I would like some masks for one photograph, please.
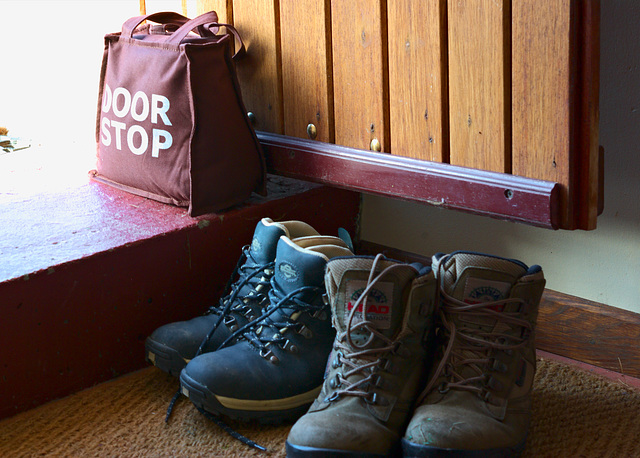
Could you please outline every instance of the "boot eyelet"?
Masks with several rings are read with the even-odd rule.
[[[366,403],[370,405],[386,405],[386,401],[383,397],[378,395],[378,393],[374,392],[369,392],[368,395],[363,398]]]
[[[303,325],[297,331],[297,333],[308,339],[312,338],[313,336],[313,332],[307,327]]]
[[[342,362],[341,360],[342,356],[343,356],[341,352],[337,352],[335,357],[331,364],[334,369],[338,368],[338,367],[342,366]]]
[[[341,385],[340,379],[341,375],[341,374],[337,373],[329,382],[329,387],[333,389],[336,389],[340,387]]]
[[[318,319],[322,321],[324,321],[326,320],[328,316],[325,310],[324,309],[320,309],[320,310],[315,311],[312,315],[313,318]]]
[[[450,389],[447,383],[446,382],[442,382],[439,386],[438,388],[438,392],[441,394],[445,394],[449,392]]]
[[[494,406],[499,406],[500,402],[497,397],[493,396],[490,391],[484,390],[482,392],[478,393],[478,396],[485,402]]]
[[[502,391],[503,387],[504,388],[503,384],[492,376],[487,376],[485,384],[490,389],[497,392]]]
[[[289,351],[290,353],[297,354],[299,350],[299,348],[289,340],[286,340],[282,346],[283,349]]]
[[[262,348],[259,353],[261,357],[265,358],[266,359],[273,364],[278,364],[279,360],[275,354],[271,351],[271,349]]]
[[[339,395],[338,392],[333,392],[332,394],[324,399],[324,401],[329,403],[332,402],[333,402],[339,399]]]
[[[398,356],[402,358],[406,358],[410,356],[411,354],[409,350],[403,345],[401,343],[397,342],[395,345],[394,349],[392,351],[393,354]]]
[[[495,371],[500,373],[504,373],[508,372],[508,368],[506,364],[499,360],[494,358],[493,357],[490,361],[489,366]]]
[[[380,365],[381,369],[385,372],[393,375],[397,375],[400,371],[399,367],[398,367],[391,362],[391,360],[387,359],[383,359]]]

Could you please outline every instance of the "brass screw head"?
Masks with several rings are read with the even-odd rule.
[[[314,139],[317,137],[317,129],[315,125],[313,123],[309,123],[307,127],[307,133],[309,138],[313,140]]]

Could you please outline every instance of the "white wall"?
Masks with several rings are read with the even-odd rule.
[[[635,0],[601,1],[601,77],[600,100],[600,143],[605,149],[605,210],[598,220],[598,228],[593,231],[553,231],[380,197],[364,196],[360,236],[366,240],[412,252],[427,255],[440,251],[447,252],[462,249],[491,253],[520,259],[528,264],[540,264],[544,269],[548,288],[569,294],[640,313],[640,3]]]

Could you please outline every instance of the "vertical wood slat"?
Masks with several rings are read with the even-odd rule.
[[[331,63],[331,47],[330,0],[280,0],[280,21],[282,64],[283,96],[284,134],[291,136],[314,139],[325,142],[335,141],[333,117],[333,91]],[[307,129],[311,123],[316,128],[315,135],[309,135]]]
[[[144,2],[140,0],[140,10],[144,5],[145,14],[150,14],[165,11],[173,11],[181,14],[185,16],[193,15],[195,11],[196,0],[144,0]]]
[[[255,129],[276,133],[283,133],[282,86],[281,58],[280,51],[279,9],[277,0],[236,0],[233,4],[233,19],[234,25],[242,37],[247,50],[247,55],[237,63],[237,69],[245,105],[248,111],[255,115]]]
[[[451,164],[501,172],[510,172],[510,98],[505,101],[505,95],[510,89],[510,55],[509,51],[510,35],[510,0],[461,0],[448,2],[449,87],[450,119],[450,160]],[[537,6],[539,2],[528,2]]]
[[[418,2],[410,0],[394,0],[388,2],[389,87],[391,150],[394,154],[439,162],[448,162],[449,151],[446,36],[446,0],[425,0]]]
[[[388,87],[386,25],[386,0],[331,0],[331,9],[335,128],[335,143],[362,149],[369,149],[373,139],[380,141],[382,152],[390,152],[388,108]]]
[[[570,178],[571,150],[570,122],[572,90],[570,85],[572,68],[570,50],[571,0],[560,0],[556,2],[531,2],[527,0],[513,0],[513,174],[557,182],[561,183],[560,202],[563,217],[562,226],[571,226]]]
[[[233,0],[198,0],[197,5],[197,15],[200,15],[210,11],[214,11],[217,13],[219,22],[233,24]]]
[[[576,4],[573,23],[577,29],[571,47],[572,51],[577,58],[576,67],[576,91],[574,98],[576,105],[572,117],[575,121],[575,148],[572,172],[574,183],[578,190],[573,197],[577,204],[575,210],[575,227],[579,229],[591,230],[596,228],[597,217],[602,211],[604,203],[603,161],[604,157],[600,150],[599,141],[599,93],[600,41],[599,29],[600,21],[600,0],[583,0]]]

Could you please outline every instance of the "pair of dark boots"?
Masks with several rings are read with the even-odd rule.
[[[235,282],[229,285],[222,299],[204,315],[187,321],[171,323],[156,329],[146,342],[146,359],[163,370],[180,377],[181,391],[199,408],[214,414],[222,414],[235,419],[257,419],[276,422],[296,418],[303,414],[316,396],[322,383],[324,368],[335,334],[331,326],[329,306],[326,302],[324,276],[327,260],[337,256],[353,256],[349,240],[320,235],[308,224],[298,221],[275,222],[265,217],[257,225],[251,244],[245,247],[232,278]]]
[[[309,409],[294,425],[287,440],[288,456],[385,456],[402,453],[406,456],[436,456],[442,454],[477,456],[509,456],[523,450],[530,414],[530,395],[535,367],[534,330],[539,300],[545,283],[540,267],[529,268],[517,261],[479,254],[462,252],[434,256],[432,266],[400,263],[381,257],[354,256],[343,243],[332,238],[335,248],[327,249],[302,247],[285,234],[278,243],[271,289],[262,315],[244,328],[237,317],[233,322],[241,332],[225,329],[233,345],[198,355],[186,366],[181,375],[182,389],[198,407],[215,414],[224,414],[234,418],[282,419],[297,417]],[[148,339],[148,351],[158,343],[161,328]],[[264,219],[255,231],[257,235],[262,227],[278,224]],[[233,294],[222,301],[218,308],[234,309],[228,304]],[[225,319],[220,319],[215,334],[225,327]],[[329,304],[322,301],[325,286]],[[309,242],[318,235],[304,235]],[[311,255],[309,264],[301,261]]]

